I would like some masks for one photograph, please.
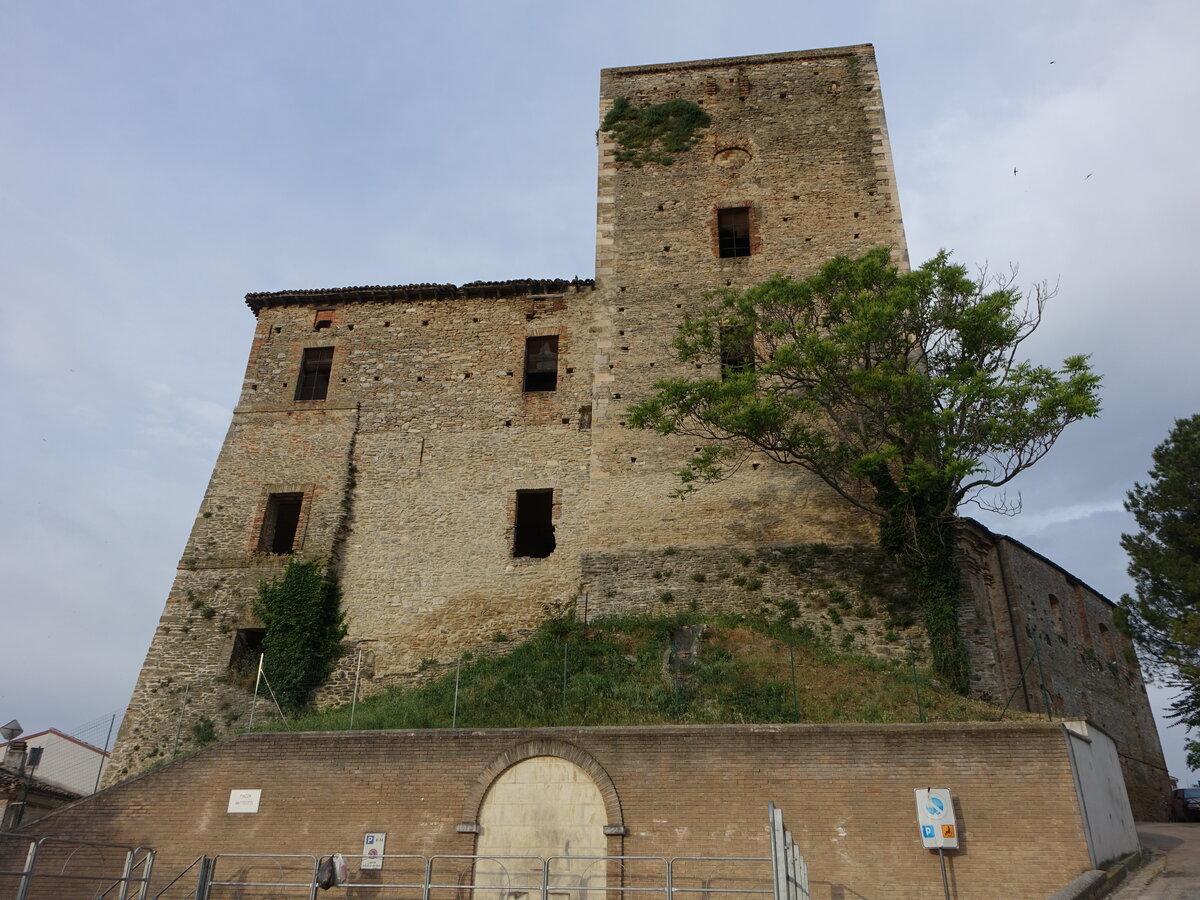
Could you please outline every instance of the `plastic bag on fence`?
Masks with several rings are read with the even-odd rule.
[[[337,883],[336,876],[336,867],[334,863],[333,857],[323,857],[318,864],[316,878],[316,886],[323,890],[327,890]]]
[[[344,857],[340,852],[333,854],[332,859],[335,876],[335,884],[339,885],[347,883],[349,878],[348,871],[348,867]]]

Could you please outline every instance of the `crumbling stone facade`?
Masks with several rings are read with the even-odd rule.
[[[890,579],[875,543],[874,524],[812,476],[763,461],[683,502],[671,496],[693,442],[627,428],[626,410],[663,377],[717,372],[722,362],[682,366],[669,351],[677,326],[715,287],[746,288],[777,272],[804,277],[832,256],[888,245],[903,266],[907,256],[873,49],[865,46],[607,70],[601,74],[600,118],[622,97],[639,106],[680,98],[698,103],[712,118],[695,145],[668,165],[619,162],[608,134],[600,134],[596,281],[533,281],[284,291],[246,296],[257,323],[241,396],[115,748],[112,777],[140,770],[173,749],[173,736],[208,718],[220,734],[241,729],[248,707],[247,687],[227,672],[256,640],[250,602],[260,582],[278,575],[292,551],[329,560],[341,583],[349,626],[346,657],[318,701],[347,700],[357,675],[366,694],[415,677],[466,652],[492,652],[567,603],[595,614],[649,610],[685,600],[697,608],[760,610],[764,597],[808,611],[833,637],[885,655],[899,651],[898,637],[874,619]],[[848,612],[836,629],[822,615],[821,595],[867,594],[862,614]],[[998,697],[1015,677],[998,650],[979,687]],[[1162,763],[1153,729],[1141,736],[1145,757]],[[1125,680],[1130,705],[1147,708],[1141,684]],[[1125,734],[1105,717],[1096,719],[1107,731]],[[977,644],[1000,640],[980,629]],[[1096,715],[1123,715],[1108,705]]]

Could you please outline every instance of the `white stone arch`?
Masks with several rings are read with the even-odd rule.
[[[495,886],[497,891],[483,891],[479,900],[538,900],[542,874],[541,860],[550,860],[549,889],[553,900],[603,900],[607,869],[605,863],[594,858],[608,855],[608,811],[604,796],[592,776],[573,761],[554,755],[529,756],[504,769],[495,777],[482,798],[477,817],[476,855],[482,857],[476,867],[476,884]],[[498,857],[535,857],[539,859],[502,859]]]

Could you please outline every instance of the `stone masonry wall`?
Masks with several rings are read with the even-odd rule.
[[[685,315],[699,310],[707,293],[720,288],[744,289],[778,272],[798,277],[814,273],[821,263],[840,253],[857,255],[875,246],[889,246],[903,264],[907,259],[872,48],[863,47],[604,70],[601,79],[601,118],[621,96],[638,105],[680,98],[700,104],[713,120],[694,149],[676,155],[673,165],[618,163],[612,139],[601,133],[597,230],[595,433],[592,460],[591,540],[596,547],[750,546],[818,541],[852,544],[875,540],[874,525],[806,474],[769,463],[747,465],[734,479],[709,487],[683,505],[669,496],[679,485],[674,473],[696,448],[691,438],[669,439],[625,427],[625,408],[650,395],[655,380],[678,375],[714,375],[720,362],[682,366],[671,359],[671,341]],[[750,208],[753,254],[720,259],[715,241],[718,208]]]
[[[295,551],[332,562],[340,577],[349,629],[346,653],[322,702],[348,701],[361,650],[365,656],[361,691],[368,694],[501,635],[527,630],[543,618],[547,606],[571,597],[577,591],[587,515],[590,432],[591,287],[584,282],[550,296],[530,295],[411,299],[337,301],[322,294],[300,303],[272,303],[261,308],[244,388],[118,739],[111,779],[118,779],[192,742],[192,729],[208,719],[219,735],[243,728],[249,715],[248,684],[227,675],[237,629],[258,627],[250,606],[261,582],[278,577],[288,558],[257,550],[269,493],[304,493]],[[512,557],[516,490],[553,489],[556,549],[547,559]],[[560,366],[556,391],[523,392],[525,338],[557,335]],[[295,382],[305,347],[334,348],[327,399],[296,401]]]
[[[229,671],[239,630],[258,628],[250,607],[261,582],[278,577],[289,557],[259,550],[271,494],[303,494],[294,549],[300,556],[327,561],[340,579],[349,632],[338,668],[316,701],[327,704],[349,701],[358,675],[362,695],[443,671],[461,652],[493,653],[529,632],[552,609],[584,605],[591,615],[645,613],[678,607],[784,616],[841,645],[891,657],[924,640],[913,620],[899,612],[900,578],[877,557],[875,522],[796,467],[749,460],[733,476],[680,502],[676,472],[699,442],[629,429],[625,412],[666,376],[718,374],[719,361],[680,365],[670,344],[683,317],[700,309],[709,290],[746,288],[777,272],[804,277],[830,257],[887,245],[903,267],[907,256],[873,50],[866,46],[607,70],[601,76],[600,116],[620,97],[637,104],[684,98],[700,104],[713,118],[697,144],[668,165],[617,163],[612,141],[600,135],[596,282],[508,282],[287,291],[246,296],[257,321],[241,395],[114,749],[108,784],[143,769],[212,730],[220,737],[243,729],[251,712],[246,673]],[[977,694],[1002,701],[1021,677],[1036,627],[1055,714],[1087,715],[1117,739],[1139,815],[1152,815],[1165,774],[1144,688],[1105,599],[1016,543],[971,530],[964,560],[970,588],[959,611]],[[517,493],[551,490],[555,550],[545,559],[513,555]],[[554,391],[523,391],[525,339],[550,336],[558,338],[558,379]],[[720,258],[715,223],[722,208],[749,209],[752,253]],[[333,351],[328,391],[324,399],[295,400],[303,353],[319,347]],[[1019,695],[1020,709],[1042,709],[1036,689]]]

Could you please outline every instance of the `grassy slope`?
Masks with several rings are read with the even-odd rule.
[[[917,722],[918,712],[911,667],[863,655],[836,652],[811,634],[757,619],[683,616],[669,619],[612,619],[583,624],[561,620],[548,622],[506,656],[463,659],[458,689],[456,726],[472,728],[693,723],[852,722]],[[454,716],[456,671],[451,671],[418,687],[392,690],[357,703],[355,729],[450,728]],[[938,686],[926,671],[917,674],[926,721],[995,720],[1000,713],[994,707],[962,697]],[[265,730],[340,730],[349,728],[349,706],[311,713],[290,722],[267,722]],[[676,662],[672,647],[681,627],[696,623],[707,626],[693,661]],[[793,656],[796,690],[793,694]]]

